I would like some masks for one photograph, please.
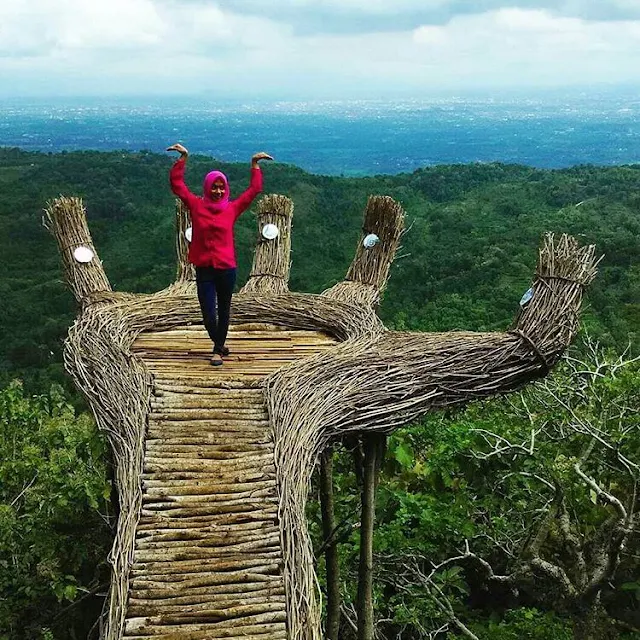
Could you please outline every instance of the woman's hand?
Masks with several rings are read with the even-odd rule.
[[[261,160],[273,160],[273,157],[268,154],[265,152],[258,152],[252,156],[251,163],[252,168],[257,168],[258,166],[258,162]]]
[[[184,146],[178,143],[177,143],[165,149],[168,151],[176,151],[180,153],[181,157],[185,158],[187,157],[189,152],[188,151]]]

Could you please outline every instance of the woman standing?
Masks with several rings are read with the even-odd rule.
[[[216,170],[205,175],[202,198],[191,193],[183,180],[189,151],[180,144],[173,144],[166,151],[177,151],[181,155],[170,170],[170,182],[173,193],[181,199],[190,212],[192,225],[192,237],[187,258],[195,266],[197,291],[205,327],[213,343],[212,365],[218,366],[223,364],[222,356],[230,352],[225,345],[229,324],[231,301],[236,279],[236,262],[233,230],[235,222],[262,190],[262,173],[258,163],[262,159],[273,160],[271,156],[263,152],[257,153],[252,157],[250,187],[235,200],[230,200],[230,192],[226,175]]]

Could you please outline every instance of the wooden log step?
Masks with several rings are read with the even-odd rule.
[[[274,459],[273,452],[268,450],[260,450],[253,452],[238,452],[234,457],[233,452],[224,452],[227,454],[219,459],[208,459],[197,456],[197,451],[194,447],[189,458],[174,456],[154,456],[149,453],[145,456],[145,466],[149,467],[156,466],[171,469],[177,465],[179,469],[186,471],[194,470],[188,465],[196,465],[197,469],[204,468],[218,470],[249,467],[254,469],[272,461]]]
[[[268,535],[261,531],[251,534],[244,531],[237,533],[230,531],[213,533],[203,532],[195,532],[191,535],[184,535],[179,537],[169,534],[160,534],[156,536],[136,540],[136,550],[151,549],[171,549],[184,547],[189,548],[211,547],[224,548],[239,545],[248,545],[253,542],[261,542],[267,544],[275,544],[280,540],[279,531]]]
[[[172,403],[184,403],[188,404],[220,402],[229,402],[242,403],[247,406],[262,405],[264,404],[265,397],[261,389],[202,389],[195,386],[196,392],[189,392],[177,393],[173,390],[165,391],[160,390],[162,395],[152,394],[151,399],[151,404]]]
[[[276,365],[271,366],[257,367],[241,366],[227,366],[224,374],[216,371],[216,375],[227,380],[234,379],[241,381],[245,385],[253,381],[257,384],[263,383],[262,377],[265,377],[282,367]],[[155,373],[160,372],[176,379],[180,379],[181,383],[188,384],[193,383],[207,376],[208,369],[205,369],[203,364],[203,367],[191,367],[187,369],[178,370],[167,367],[162,369],[158,368],[150,367],[150,372]]]
[[[143,574],[133,577],[131,584],[137,588],[146,585],[164,585],[168,588],[182,588],[184,596],[190,593],[189,588],[195,586],[206,586],[210,577],[216,573],[224,574],[234,571],[251,571],[252,574],[269,575],[277,575],[281,574],[282,568],[282,563],[277,560],[269,563],[263,562],[263,564],[245,568],[236,566],[231,566],[226,570],[215,567],[209,572],[202,571],[198,573],[194,572],[190,573],[182,574],[177,573],[171,574],[167,572],[160,574]],[[213,600],[215,593],[215,589],[209,595]]]
[[[255,409],[238,406],[230,409],[216,407],[214,402],[212,405],[204,407],[187,408],[177,407],[165,407],[161,410],[154,411],[150,416],[153,421],[190,420],[206,419],[209,420],[248,420],[265,421],[267,414],[264,408]]]
[[[282,564],[279,558],[273,559],[272,554],[279,550],[278,546],[262,546],[258,543],[249,543],[242,545],[228,545],[224,547],[177,547],[170,549],[139,550],[135,552],[136,562],[147,563],[164,563],[167,567],[179,562],[196,562],[200,561],[227,562],[230,557],[235,558],[242,553],[249,557],[262,557],[262,564],[244,568],[239,566],[235,568],[231,567],[223,571],[215,569],[210,572],[191,573],[181,577],[179,581],[190,586],[198,586],[190,581],[212,576],[222,579],[222,584],[234,581],[221,578],[227,575],[243,571],[255,576],[260,575],[274,575],[280,572]],[[158,582],[168,581],[172,574],[166,572],[162,574],[141,574],[134,578],[136,588],[151,588],[148,586],[144,587],[141,582]]]
[[[261,347],[236,349],[233,355],[224,357],[224,365],[231,365],[243,361],[256,363],[274,361],[290,361],[297,358],[306,353],[316,353],[325,348],[301,347],[297,349],[290,347],[286,348],[280,347]],[[180,363],[190,367],[196,364],[208,370],[212,367],[210,363],[211,352],[187,352],[163,350],[155,352],[147,351],[140,352],[137,354],[152,366],[158,363]]]
[[[151,531],[157,528],[174,528],[224,526],[230,526],[238,524],[248,524],[258,522],[265,524],[278,522],[278,510],[273,508],[237,513],[228,513],[190,517],[186,516],[178,517],[169,516],[166,512],[155,512],[141,515],[137,531]]]
[[[273,444],[273,431],[268,421],[220,420],[171,421],[159,423],[152,420],[147,424],[147,442],[149,446],[168,444],[186,444],[179,441],[188,438],[193,438],[195,442],[211,447],[223,447],[237,442],[241,444]]]
[[[169,458],[175,460],[183,459],[188,460],[198,459],[196,460],[211,461],[212,465],[217,461],[240,459],[247,455],[254,454],[258,454],[264,451],[268,451],[272,454],[272,448],[266,443],[262,445],[250,445],[254,448],[245,447],[241,450],[231,450],[229,445],[227,450],[220,450],[216,451],[208,450],[194,450],[194,447],[188,447],[192,450],[176,450],[172,447],[166,447],[158,446],[151,448],[147,448],[147,452],[149,460],[165,460]]]
[[[147,539],[157,535],[185,532],[198,532],[224,535],[230,532],[240,533],[246,531],[260,533],[264,535],[279,533],[279,528],[275,523],[268,521],[258,522],[237,523],[230,525],[226,525],[219,527],[211,526],[207,527],[203,526],[199,527],[189,526],[191,527],[168,527],[146,530],[142,530],[136,533],[136,539]]]
[[[162,625],[171,626],[175,625],[196,624],[216,623],[225,621],[241,619],[243,621],[261,623],[261,622],[286,621],[282,617],[284,611],[281,603],[275,602],[271,603],[266,602],[258,604],[252,604],[226,609],[202,609],[191,612],[178,612],[171,614],[162,614],[158,616],[148,616],[140,618],[129,618],[125,624],[125,628],[136,630]],[[275,614],[266,618],[267,614]]]
[[[215,569],[221,571],[240,570],[262,565],[272,561],[277,562],[281,560],[279,551],[262,552],[259,557],[245,553],[225,556],[222,560],[217,558],[194,561],[155,562],[137,563],[132,569],[130,574],[133,578],[145,575],[158,575],[168,573],[174,573],[184,574],[209,572]]]
[[[240,535],[233,532],[212,533],[207,532],[189,537],[183,537],[177,538],[160,534],[153,538],[144,538],[136,540],[135,550],[140,552],[157,550],[164,551],[179,551],[183,549],[190,549],[195,551],[201,549],[215,549],[218,555],[228,555],[234,551],[240,555],[247,550],[275,547],[279,543],[280,537],[279,532],[264,535],[261,531],[250,535],[244,530]]]
[[[236,554],[240,552],[269,552],[279,549],[279,539],[276,544],[267,540],[244,543],[211,546],[187,545],[169,547],[170,543],[164,543],[156,549],[139,549],[134,552],[134,562],[171,562],[177,560],[188,560],[211,559],[219,558],[231,554]]]
[[[236,335],[236,333],[265,331],[263,332],[276,333],[299,332],[325,335],[324,333],[315,330],[299,329],[292,328],[288,326],[264,322],[236,322],[232,319],[230,326],[229,335]],[[201,335],[208,338],[208,335],[201,322],[192,324],[187,324],[159,331],[147,331],[140,334],[140,336],[160,336],[170,334]],[[235,294],[234,299],[238,298],[242,300],[246,297],[252,298],[246,294]]]
[[[202,494],[198,493],[192,494],[184,494],[176,496],[172,495],[164,495],[160,496],[143,494],[143,504],[145,508],[153,509],[159,511],[164,511],[176,508],[198,507],[218,503],[230,505],[240,504],[244,501],[251,500],[256,502],[260,500],[265,504],[274,504],[273,500],[277,500],[277,494],[274,487],[242,493],[224,494]]]
[[[143,487],[144,495],[151,497],[155,496],[159,497],[168,496],[194,495],[233,494],[242,494],[249,492],[267,490],[275,490],[276,486],[275,478],[258,482],[238,483],[234,483],[224,484],[212,482],[188,481],[175,481],[171,483],[153,483],[150,481],[145,482]]]
[[[264,387],[261,383],[256,385],[252,380],[234,381],[228,370],[224,373],[211,366],[207,369],[208,375],[193,381],[189,380],[189,385],[184,393],[187,396],[199,393],[206,395],[218,395],[222,397],[230,397],[234,395],[253,399],[264,396]],[[170,379],[158,372],[154,377],[154,387],[163,392],[176,394],[178,388],[185,387],[185,382],[180,381],[180,377]],[[184,367],[183,373],[186,377],[189,372],[189,367]]]
[[[284,611],[286,607],[286,599],[284,595],[278,596],[259,596],[252,598],[240,598],[236,595],[228,599],[213,598],[210,602],[203,602],[191,604],[175,605],[169,605],[162,601],[153,601],[141,606],[129,604],[127,611],[127,618],[154,618],[160,616],[174,616],[182,614],[189,615],[224,609],[236,609],[240,607],[255,607],[255,611],[259,612],[258,605],[268,603],[272,606],[272,611]]]
[[[177,456],[181,454],[193,454],[195,448],[198,457],[206,457],[211,454],[252,453],[264,451],[273,451],[273,446],[271,442],[244,442],[206,443],[196,447],[188,444],[172,443],[155,439],[146,442],[146,451],[150,453],[160,452]]]
[[[128,618],[145,617],[168,616],[183,613],[188,614],[213,610],[218,610],[223,607],[227,609],[254,606],[267,602],[275,607],[271,610],[286,610],[286,595],[264,595],[260,594],[253,597],[241,597],[236,594],[225,598],[219,598],[214,595],[208,597],[208,601],[196,603],[189,603],[169,605],[164,601],[144,601],[144,604],[137,605],[130,602],[127,612]],[[274,605],[280,605],[279,609]]]
[[[269,554],[279,549],[279,545],[269,545],[257,542],[243,544],[229,545],[222,547],[211,546],[207,547],[176,547],[172,549],[145,549],[135,551],[135,561],[144,563],[155,562],[171,563],[178,561],[223,560],[230,556],[235,556],[241,553],[254,556],[261,553]],[[274,574],[279,573],[280,562],[274,562],[273,568],[268,570],[257,566],[247,570],[254,578],[260,574]],[[210,575],[221,580],[221,584],[234,581],[230,578],[225,577],[233,571],[219,572],[214,571]],[[145,580],[144,575],[136,578],[136,588],[152,588],[148,585],[141,586],[140,581]],[[194,583],[189,586],[198,586]]]
[[[191,594],[193,588],[209,586],[211,577],[216,573],[223,575],[234,570],[243,570],[230,568],[227,572],[214,570],[208,574],[204,572],[181,575],[177,574],[173,576],[167,573],[161,574],[154,574],[138,576],[132,579],[130,583],[131,587],[135,589],[144,588],[160,588],[173,589],[177,595],[188,596]],[[270,566],[265,565],[261,566],[251,567],[245,570],[251,571],[252,575],[275,576],[280,576],[282,572],[282,563],[275,562]],[[211,604],[215,599],[218,584],[216,584],[210,590],[208,597]]]
[[[212,367],[207,359],[193,360],[189,363],[180,363],[176,358],[144,360],[150,370],[155,373],[170,375],[189,377],[197,376],[210,378],[215,377],[225,378],[252,375],[264,371],[271,371],[283,364],[277,360],[271,361],[263,357],[258,360],[253,358],[245,361],[226,361],[222,367]],[[291,362],[290,357],[285,362]]]
[[[205,516],[172,518],[163,512],[157,512],[150,516],[142,516],[136,531],[151,531],[164,528],[209,527],[215,528],[232,527],[243,524],[262,523],[261,526],[266,526],[277,522],[278,513],[277,509],[268,509],[260,511],[224,514],[218,514],[214,516]]]
[[[243,467],[238,466],[222,468],[217,468],[211,463],[209,467],[199,470],[184,471],[170,470],[146,470],[142,477],[145,480],[181,480],[190,479],[226,483],[231,483],[236,480],[244,483],[253,481],[254,479],[265,480],[273,477],[275,469],[273,464],[265,465],[259,468],[248,466]],[[214,461],[217,463],[222,461]]]
[[[254,509],[264,508],[269,506],[278,504],[278,498],[270,490],[267,495],[254,498],[243,498],[233,497],[220,501],[208,500],[200,496],[185,496],[173,502],[165,501],[156,501],[150,500],[143,503],[142,512],[161,512],[172,516],[187,512],[193,515],[204,514],[228,513],[234,510],[238,513]]]
[[[160,496],[143,494],[143,504],[148,508],[155,508],[159,509],[168,508],[175,506],[197,506],[212,503],[239,504],[244,500],[272,499],[277,500],[276,492],[274,488],[258,490],[243,493],[223,494],[184,494],[177,496],[168,495]]]
[[[190,522],[195,518],[209,518],[214,519],[217,517],[230,514],[241,515],[248,515],[252,513],[260,514],[260,519],[268,520],[262,516],[266,512],[265,508],[266,504],[277,505],[277,500],[268,498],[242,505],[228,504],[218,504],[189,507],[180,507],[169,509],[148,509],[144,506],[141,511],[141,516],[148,516],[159,515],[167,519],[181,522],[184,527],[186,522]]]
[[[186,480],[191,480],[205,482],[209,481],[213,482],[218,481],[225,483],[231,483],[235,482],[242,483],[251,482],[255,480],[265,480],[273,478],[273,472],[272,468],[259,469],[261,470],[249,469],[239,471],[220,473],[208,472],[210,473],[194,472],[168,472],[142,473],[142,479],[144,483],[156,481],[164,482]]]
[[[249,454],[241,452],[238,456],[229,455],[217,459],[205,458],[188,458],[172,456],[156,457],[146,456],[144,471],[212,471],[218,474],[228,469],[258,469],[266,464],[272,463],[274,458],[270,451],[268,454]]]
[[[182,640],[224,638],[245,638],[249,635],[260,635],[273,639],[273,633],[282,629],[280,625],[286,623],[286,615],[280,611],[271,613],[252,616],[247,616],[240,619],[223,621],[218,623],[186,624],[179,624],[168,626],[161,624],[145,624],[144,620],[137,619],[133,624],[129,619],[125,623],[125,636],[148,637],[162,636],[167,640]],[[191,632],[198,635],[191,635],[185,636],[183,632]],[[172,630],[170,634],[166,633],[168,629]]]
[[[270,328],[251,330],[236,330],[231,326],[226,343],[231,349],[231,346],[249,340],[268,341],[290,341],[294,339],[300,339],[324,341],[335,343],[335,339],[319,331],[296,329],[284,329]],[[135,342],[135,348],[153,346],[158,343],[183,345],[184,344],[203,344],[211,350],[212,344],[208,334],[201,329],[193,331],[172,330],[168,331],[157,331],[139,334]]]
[[[257,341],[261,343],[266,341],[271,342],[299,342],[312,341],[336,343],[334,338],[320,332],[290,329],[283,331],[266,330],[248,331],[237,331],[230,329],[226,342],[229,348],[248,342]],[[153,332],[155,333],[140,334],[135,342],[136,350],[144,348],[154,348],[159,344],[166,346],[174,345],[179,348],[185,345],[197,345],[210,351],[213,345],[208,335],[202,332]]]
[[[162,615],[189,614],[201,611],[218,610],[222,608],[233,608],[254,606],[266,603],[274,605],[272,610],[284,610],[286,606],[286,597],[283,593],[279,595],[272,594],[267,596],[259,592],[251,595],[230,594],[220,598],[214,596],[209,598],[209,602],[193,602],[178,604],[171,604],[163,600],[151,600],[143,601],[143,604],[130,603],[127,613],[127,618],[146,617],[154,617]]]
[[[209,449],[216,448],[221,451],[230,450],[235,445],[249,447],[253,445],[266,445],[263,450],[273,449],[273,434],[271,429],[239,429],[235,431],[225,429],[216,433],[206,429],[196,433],[189,432],[188,427],[182,427],[165,430],[156,426],[146,442],[148,447],[156,448],[170,447],[175,445],[190,448],[197,451],[200,447]]]
[[[190,444],[189,439],[196,445],[214,446],[225,445],[230,445],[236,442],[243,444],[267,444],[272,443],[273,435],[271,428],[263,426],[257,427],[245,424],[227,425],[215,423],[211,426],[200,425],[197,429],[189,429],[189,423],[179,424],[173,423],[169,425],[155,426],[148,429],[148,438],[147,442],[151,445],[174,444]]]
[[[264,576],[270,580],[262,580],[258,582],[233,582],[217,585],[215,591],[215,597],[241,597],[244,593],[259,596],[271,597],[271,595],[284,595],[285,591],[281,578],[277,576]],[[170,604],[185,604],[211,601],[212,591],[209,586],[191,588],[187,594],[164,588],[158,591],[157,595],[147,595],[141,596],[139,592],[132,592],[130,602],[137,603],[166,602]]]
[[[254,346],[249,345],[235,348],[233,355],[223,357],[224,365],[233,365],[239,362],[250,362],[255,363],[275,361],[292,361],[299,358],[327,351],[333,345],[296,344],[284,345],[265,345],[256,342]],[[183,366],[190,367],[196,365],[210,372],[211,368],[210,360],[212,351],[184,351],[163,349],[156,351],[147,350],[136,353],[152,367],[157,363],[180,362]]]
[[[150,415],[148,431],[150,438],[152,433],[157,432],[161,437],[163,433],[171,433],[175,431],[184,431],[191,434],[212,432],[216,434],[236,431],[259,432],[270,430],[269,420],[264,415],[260,418],[227,417],[223,419],[219,419],[203,417],[197,419],[186,417],[174,416],[170,418],[161,418],[156,415]]]
[[[208,385],[209,378],[199,381],[201,384],[196,384],[186,387],[178,381],[162,381],[157,375],[154,381],[154,388],[161,393],[163,398],[167,397],[171,399],[181,398],[183,399],[209,397],[213,398],[228,399],[236,398],[243,401],[254,402],[264,398],[264,389],[260,386],[223,386],[219,385],[213,386]],[[215,381],[220,382],[222,379],[216,375]]]
[[[162,543],[163,541],[178,540],[194,540],[203,539],[209,536],[221,536],[231,540],[230,536],[235,536],[236,540],[241,541],[239,536],[246,533],[266,536],[279,536],[280,532],[278,527],[273,523],[270,524],[266,522],[264,524],[260,523],[252,529],[248,528],[238,529],[230,527],[223,529],[219,531],[214,529],[203,527],[192,527],[175,529],[171,528],[143,531],[136,535],[136,548],[142,548],[140,543],[145,542]],[[237,555],[238,561],[246,561],[243,551]],[[148,563],[139,563],[140,568],[146,568]],[[227,557],[225,561],[233,561],[233,558]],[[138,565],[131,570],[137,570]],[[218,562],[212,559],[212,563]],[[242,524],[252,524],[250,523],[239,523]]]
[[[245,389],[248,387],[261,388],[263,384],[262,381],[248,380],[243,376],[227,374],[223,376],[210,375],[205,377],[191,376],[181,371],[182,372],[174,372],[174,376],[168,376],[158,372],[154,372],[155,386],[161,389],[167,387],[174,390],[178,387],[209,389]]]
[[[195,458],[199,460],[205,459],[197,456],[199,449],[213,453],[217,446],[219,452],[225,454],[222,460],[236,458],[230,454],[236,453],[241,454],[239,458],[247,457],[254,458],[258,456],[272,456],[273,449],[270,433],[260,432],[224,432],[219,437],[220,441],[216,443],[215,434],[210,432],[192,434],[185,430],[175,429],[166,433],[164,437],[160,438],[154,432],[153,439],[147,441],[150,455],[156,452],[171,452],[173,446],[177,445],[185,449],[175,453],[189,453],[189,448]],[[163,458],[170,459],[174,457],[170,453]],[[240,449],[236,450],[232,449],[235,442]],[[242,448],[250,450],[244,452]]]
[[[225,357],[225,362],[243,353],[290,353],[297,349],[321,351],[333,347],[336,343],[332,341],[300,338],[296,339],[282,340],[254,338],[240,341],[230,342],[226,345],[230,348],[230,354]],[[147,345],[142,348],[138,345],[134,350],[139,357],[152,360],[165,357],[170,354],[187,358],[192,357],[209,358],[212,353],[212,347],[208,345],[194,341],[186,341],[181,343],[174,342],[160,343],[152,345]]]
[[[267,442],[255,444],[253,443],[241,445],[239,450],[233,450],[232,445],[228,445],[223,449],[216,450],[208,447],[183,446],[182,450],[166,445],[158,445],[147,447],[146,455],[151,459],[158,459],[165,460],[168,458],[175,459],[194,460],[211,460],[214,464],[216,460],[232,460],[250,455],[258,455],[265,452],[270,452],[274,449]]]
[[[153,637],[153,640],[203,640],[203,638],[211,638],[211,640],[216,640],[219,638],[245,640],[286,640],[288,637],[288,631],[276,632],[269,632],[265,631],[266,636],[262,634],[258,635],[253,634],[239,636],[235,635],[217,636],[217,638],[208,635],[204,636],[198,632],[181,632],[156,635],[152,636],[145,635],[143,636],[126,634],[125,637],[129,640],[149,640]]]
[[[148,431],[149,436],[147,442],[149,446],[161,445],[192,445],[196,448],[200,446],[230,446],[235,443],[247,445],[256,444],[273,444],[273,433],[271,429],[262,427],[256,428],[239,425],[233,427],[225,426],[216,430],[203,428],[196,431],[190,431],[188,425],[174,425],[168,428],[156,426]]]
[[[127,634],[124,636],[130,640],[148,640],[151,638],[159,640],[201,640],[205,639],[210,640],[226,639],[251,640],[286,640],[288,637],[288,632],[284,623],[279,623],[268,625],[260,625],[252,627],[244,627],[235,629],[215,631],[216,632],[208,631],[205,636],[201,631],[173,631],[165,633],[158,632],[152,635],[147,635]],[[166,627],[166,629],[178,629],[182,627]]]
[[[212,461],[202,460],[196,460],[146,459],[144,465],[144,472],[149,473],[158,472],[162,473],[171,472],[199,472],[206,473],[213,472],[213,474],[219,477],[227,470],[232,472],[246,469],[253,470],[267,470],[273,469],[273,456],[269,455],[267,456],[256,456],[252,458],[244,457],[229,459]]]
[[[153,435],[146,440],[146,446],[161,446],[216,447],[223,449],[236,443],[240,446],[263,445],[272,445],[272,434],[271,429],[258,429],[247,431],[240,429],[236,431],[227,430],[216,433],[209,432],[204,435],[193,435],[185,428],[182,433],[161,433],[161,428],[157,427],[153,429]]]
[[[201,394],[198,395],[182,397],[178,396],[153,396],[150,403],[152,412],[173,409],[220,409],[235,410],[239,406],[256,411],[260,410],[265,411],[266,409],[265,401],[262,397],[247,399],[208,395]]]
[[[271,477],[266,478],[262,477],[245,482],[232,481],[227,483],[220,483],[216,481],[207,479],[191,480],[154,480],[148,479],[143,482],[143,490],[151,495],[152,493],[157,492],[160,494],[165,491],[170,492],[175,492],[174,495],[203,493],[228,493],[248,491],[254,489],[259,489],[268,488],[276,484],[275,478]]]
[[[136,340],[133,350],[138,354],[155,354],[159,351],[166,352],[211,354],[213,346],[210,340],[197,337],[181,336],[175,336],[168,339]],[[274,346],[285,349],[292,344],[336,344],[332,341],[312,335],[284,336],[277,336],[257,333],[259,334],[245,334],[241,337],[237,336],[228,338],[226,344],[230,350],[230,355],[235,354],[239,348],[250,348],[253,344],[258,348],[265,346]]]
[[[223,572],[219,574],[212,573],[209,576],[183,582],[177,585],[162,582],[146,581],[139,579],[131,580],[131,597],[161,598],[165,596],[187,595],[184,590],[188,586],[190,595],[192,589],[205,588],[209,589],[209,594],[213,593],[211,587],[219,585],[241,584],[245,582],[257,582],[273,584],[281,584],[283,578],[275,567],[272,573],[266,572],[262,573],[246,570],[235,572]]]
[[[253,402],[255,398],[262,397],[263,392],[261,384],[251,388],[247,388],[242,383],[235,386],[223,386],[219,385],[214,387],[209,386],[191,385],[187,386],[174,381],[168,382],[162,382],[155,376],[153,391],[153,396],[159,398],[179,396],[189,397],[220,398],[227,398],[223,393],[227,393],[236,392],[244,394]],[[260,394],[260,396],[254,396],[251,394]]]
[[[193,408],[202,407],[212,407],[216,406],[228,408],[233,408],[240,405],[250,408],[266,408],[266,399],[261,395],[242,398],[240,397],[230,397],[217,394],[204,393],[200,390],[193,393],[176,394],[168,392],[162,392],[162,395],[153,395],[151,399],[151,406],[153,411],[157,405],[158,406]]]

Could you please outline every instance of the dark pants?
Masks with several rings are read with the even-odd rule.
[[[228,333],[232,295],[236,280],[236,269],[218,269],[211,267],[196,267],[196,280],[198,297],[205,327],[214,345],[213,352],[221,354]]]

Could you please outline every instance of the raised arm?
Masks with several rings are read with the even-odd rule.
[[[236,210],[236,219],[247,209],[258,194],[262,191],[263,185],[263,181],[262,172],[259,166],[259,160],[274,160],[271,156],[264,152],[258,152],[252,157],[251,164],[251,172],[249,188],[244,192],[233,202]]]
[[[184,176],[188,154],[188,150],[182,145],[177,143],[167,148],[167,151],[176,151],[180,153],[180,157],[174,164],[170,171],[170,184],[172,192],[184,202],[189,208],[192,201],[198,197],[190,192],[184,181]]]

